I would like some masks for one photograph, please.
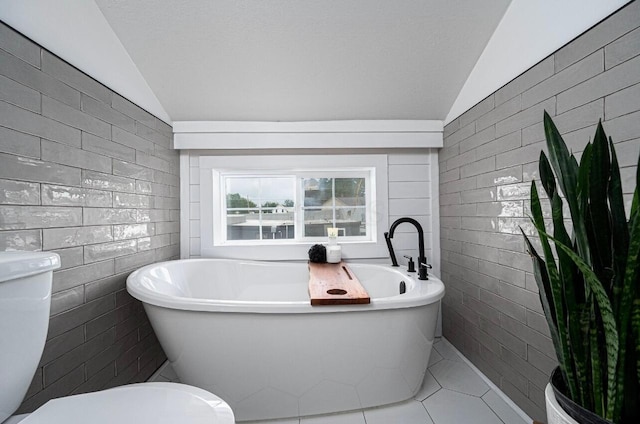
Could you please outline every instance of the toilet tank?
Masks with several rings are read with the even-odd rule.
[[[52,271],[60,267],[60,259],[57,254],[48,252],[0,252],[0,423],[14,413],[21,403],[30,385],[40,360],[46,339],[48,329],[52,281]]]

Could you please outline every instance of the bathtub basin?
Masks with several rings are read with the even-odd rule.
[[[129,293],[142,302],[161,345],[181,381],[215,393],[230,405],[238,421],[294,417],[338,412],[383,405],[409,399],[419,390],[426,370],[434,339],[439,303],[444,294],[443,283],[434,277],[422,282],[393,267],[364,264],[348,264],[371,296],[371,303],[366,305],[310,306],[307,288],[309,276],[307,263],[259,262],[222,259],[190,259],[158,263],[141,268],[129,276],[127,286]],[[405,281],[406,293],[400,294],[400,281]]]

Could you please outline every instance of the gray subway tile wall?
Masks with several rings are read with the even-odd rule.
[[[442,278],[448,288],[443,303],[443,334],[526,412],[535,419],[544,419],[544,387],[556,361],[532,272],[531,261],[526,251],[519,227],[532,234],[528,220],[530,181],[538,178],[537,163],[540,151],[545,149],[542,110],[550,113],[571,149],[579,156],[587,141],[592,138],[599,118],[615,143],[622,168],[623,188],[628,213],[640,147],[640,2],[633,2],[603,21],[486,98],[445,127],[444,148],[439,151]]]
[[[179,257],[179,161],[177,151],[172,150],[172,128],[158,119],[0,22],[0,250],[51,250],[61,255],[62,267],[54,275],[48,338],[40,365],[20,412],[30,412],[51,398],[145,380],[166,360],[141,305],[126,293],[125,284],[128,274],[142,265]]]

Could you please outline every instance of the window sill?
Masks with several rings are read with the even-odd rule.
[[[308,260],[308,251],[312,245],[317,243],[304,243],[300,242],[280,245],[227,245],[221,246],[201,247],[201,257],[210,257],[236,259],[267,260],[273,261],[284,260],[304,261]],[[344,244],[339,243],[342,248],[342,257],[347,260],[360,259],[387,258],[388,256],[386,245],[374,242],[349,242]]]

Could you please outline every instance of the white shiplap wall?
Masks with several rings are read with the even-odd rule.
[[[437,149],[403,149],[401,153],[388,152],[388,187],[389,223],[403,216],[408,216],[420,221],[425,233],[425,247],[428,260],[434,266],[433,273],[439,276],[439,237],[438,170]],[[182,248],[181,257],[186,258],[200,257],[200,177],[199,160],[201,155],[240,154],[244,152],[217,152],[202,150],[183,150],[181,154],[181,186],[182,217],[181,226]],[[402,255],[418,256],[417,233],[411,225],[403,224],[397,228],[393,243],[400,264],[407,263]],[[360,261],[388,263],[388,257],[370,258]],[[342,154],[356,154],[365,152],[351,150],[339,152]],[[384,240],[377,241],[384,246]],[[377,149],[376,154],[382,153]]]

